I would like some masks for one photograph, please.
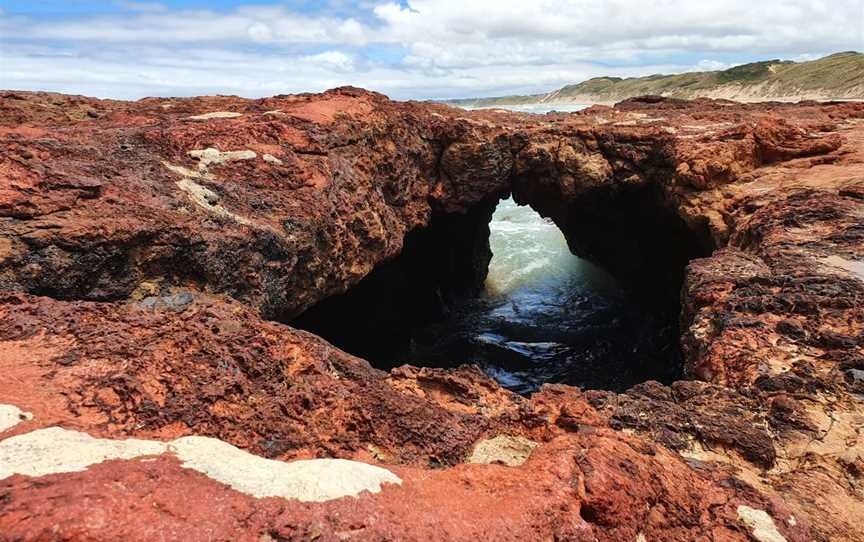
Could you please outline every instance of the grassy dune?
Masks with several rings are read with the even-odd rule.
[[[856,52],[843,52],[812,61],[798,63],[789,61],[772,60],[747,64],[720,71],[698,72],[670,75],[656,75],[634,78],[600,77],[564,87],[544,95],[514,96],[452,100],[447,103],[463,106],[480,106],[513,105],[532,103],[603,103],[614,102],[640,95],[659,95],[681,98],[711,97],[746,101],[820,99],[864,99],[864,54]]]

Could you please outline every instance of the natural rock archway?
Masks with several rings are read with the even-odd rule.
[[[400,254],[376,266],[366,277],[346,291],[320,301],[287,323],[321,336],[346,351],[368,360],[375,366],[386,370],[405,363],[448,367],[457,366],[478,355],[469,338],[441,338],[439,347],[429,343],[428,333],[470,333],[472,304],[469,300],[481,294],[491,258],[489,224],[498,196],[494,195],[461,213],[433,212],[430,222],[407,233]],[[572,181],[584,186],[569,201],[561,191],[562,181],[547,171],[533,171],[525,167],[520,175],[509,180],[513,196],[524,205],[539,207],[561,225],[572,251],[611,270],[629,292],[628,311],[642,313],[638,318],[654,321],[638,333],[661,333],[657,338],[621,337],[632,342],[630,355],[623,346],[618,354],[634,358],[628,363],[646,379],[668,380],[669,375],[680,375],[680,356],[677,352],[677,322],[680,312],[679,295],[688,261],[707,255],[703,243],[710,242],[688,229],[661,192],[660,180],[654,179],[623,185],[612,179],[598,179],[584,176]],[[646,343],[670,344],[667,359],[650,361],[643,358]],[[595,366],[595,372],[620,372],[627,362]],[[531,161],[519,154],[515,163]],[[597,381],[618,382],[612,376]],[[647,363],[663,365],[652,368]]]
[[[383,484],[380,493],[316,504],[247,496],[184,468],[171,452],[144,461],[117,458],[79,472],[32,477],[17,474],[0,481],[0,531],[25,540],[39,536],[144,539],[155,532],[219,533],[227,538],[338,538],[348,533],[362,538],[639,540],[743,540],[768,533],[777,540],[862,539],[861,343],[864,245],[861,234],[864,105],[856,104],[743,105],[711,101],[637,100],[569,115],[531,116],[492,111],[466,112],[431,104],[399,103],[356,88],[251,101],[230,97],[115,102],[50,94],[4,93],[0,105],[0,317],[0,405],[31,416],[0,433],[0,441],[55,425],[107,439],[130,437],[167,442],[188,436],[211,436],[262,457],[280,460],[335,457],[385,465],[403,484]],[[385,373],[309,334],[282,324],[328,298],[346,292],[412,249],[413,238],[440,225],[477,233],[492,201],[507,193],[556,221],[575,252],[595,260],[632,285],[675,292],[683,272],[681,327],[687,379],[666,386],[649,381],[622,393],[550,385],[528,398],[510,394],[475,370],[400,367]],[[469,272],[442,284],[455,291],[476,286],[485,256],[476,244],[430,244]],[[472,452],[500,442],[530,442],[522,465],[465,464]],[[94,509],[112,521],[89,522]]]

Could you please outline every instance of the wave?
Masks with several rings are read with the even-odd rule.
[[[499,203],[490,225],[490,245],[493,255],[489,268],[484,295],[454,310],[454,319],[445,325],[436,324],[425,330],[413,347],[419,356],[448,363],[455,359],[477,363],[486,373],[506,387],[519,393],[531,393],[548,381],[620,390],[640,378],[637,372],[646,359],[666,355],[652,338],[659,337],[675,342],[675,333],[655,329],[658,325],[643,316],[640,307],[628,305],[624,293],[609,275],[590,263],[571,254],[564,236],[553,223],[541,217],[529,207],[519,207],[509,198]]]

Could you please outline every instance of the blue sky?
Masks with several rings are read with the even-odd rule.
[[[273,5],[284,6],[295,12],[309,15],[322,14],[339,15],[347,17],[363,17],[369,10],[363,7],[371,4],[362,2],[298,0],[260,0],[253,2],[238,0],[176,0],[154,1],[142,0],[138,1],[56,0],[3,0],[0,4],[7,13],[22,15],[59,16],[118,14],[146,11],[201,9],[222,12],[224,13],[245,5]],[[397,3],[407,8],[407,2],[401,1]]]
[[[253,97],[283,93],[322,90],[347,83],[380,91],[396,98],[438,98],[542,92],[599,75],[632,76],[720,68],[749,61],[774,58],[803,60],[842,50],[864,50],[864,0],[714,0],[705,3],[688,0],[347,0],[308,1],[304,0],[0,0],[0,88],[49,90],[117,98],[137,98],[152,95],[236,94]]]

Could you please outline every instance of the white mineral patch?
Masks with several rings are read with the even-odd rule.
[[[501,463],[510,466],[518,466],[524,463],[539,444],[520,436],[499,435],[493,438],[481,441],[476,445],[471,455],[468,459],[468,463],[483,464]]]
[[[864,261],[860,260],[852,260],[838,256],[832,255],[822,259],[821,261],[826,264],[835,268],[838,268],[854,276],[860,280],[864,280]]]
[[[337,459],[300,460],[288,463],[258,457],[217,439],[202,437],[185,437],[172,442],[172,448],[183,461],[184,466],[198,471],[237,490],[256,497],[281,497],[304,501],[321,502],[346,496],[356,496],[365,490],[374,493],[379,492],[383,483],[401,484],[401,479],[386,469],[359,462]]]
[[[189,155],[199,160],[198,171],[206,171],[212,165],[219,165],[227,162],[253,159],[257,156],[255,152],[250,150],[234,151],[221,151],[215,148],[208,148],[200,150],[193,150],[188,152]]]
[[[200,205],[210,207],[215,206],[219,199],[219,196],[211,190],[187,178],[185,178],[180,181],[176,181],[176,185],[191,196],[194,201]]]
[[[741,504],[737,509],[738,518],[747,525],[751,532],[753,538],[760,542],[787,542],[787,540],[777,529],[772,517],[764,511],[752,508]]]
[[[21,410],[17,407],[13,405],[0,404],[0,433],[7,431],[22,421],[32,419],[32,414]]]
[[[107,440],[94,438],[86,434],[55,427],[35,431],[6,439],[0,442],[0,480],[16,474],[31,476],[43,476],[49,474],[84,471],[91,465],[111,459],[131,459],[136,457],[165,453],[166,447],[165,443],[138,440]]]
[[[222,206],[217,204],[219,197],[215,192],[195,182],[188,178],[185,178],[175,183],[179,188],[188,194],[192,202],[214,214],[237,221],[238,223],[250,225],[251,221],[241,216],[235,214],[229,211]]]
[[[163,161],[162,164],[169,170],[174,173],[186,178],[203,178],[212,177],[212,175],[206,175],[198,171],[188,169],[184,167],[171,164]]]
[[[376,494],[384,483],[401,484],[401,479],[386,469],[359,462],[335,459],[304,460],[287,463],[258,457],[219,440],[205,437],[184,437],[168,443],[133,439],[123,440],[96,439],[86,434],[55,427],[39,430],[0,441],[0,480],[16,474],[31,476],[84,471],[90,466],[111,459],[132,459],[144,456],[173,453],[181,460],[184,467],[195,470],[238,491],[257,497],[280,497],[309,502],[321,502],[348,496],[356,496],[365,490]]]
[[[217,204],[219,197],[215,192],[197,183],[192,179],[201,179],[213,181],[217,178],[206,170],[213,164],[220,164],[231,161],[253,159],[257,156],[255,152],[250,150],[222,152],[214,148],[190,151],[189,155],[199,160],[197,171],[165,162],[162,162],[165,167],[172,172],[183,178],[175,184],[182,190],[188,194],[191,201],[201,207],[214,214],[237,221],[242,224],[249,225],[253,224],[250,220],[229,211],[222,206]]]
[[[232,118],[236,118],[242,116],[242,113],[234,112],[214,112],[193,116],[187,117],[187,119],[192,120],[208,120],[213,119]]]
[[[264,161],[270,163],[278,165],[282,165],[284,163],[280,159],[276,157],[269,154],[264,154],[262,157]]]

